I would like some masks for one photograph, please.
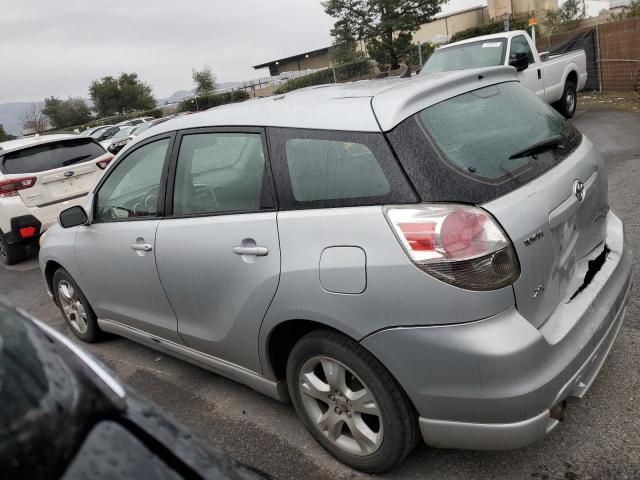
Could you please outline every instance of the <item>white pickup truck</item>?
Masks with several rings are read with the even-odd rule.
[[[587,81],[586,54],[582,49],[559,55],[550,55],[544,52],[540,53],[526,31],[511,31],[468,39],[442,46],[431,55],[421,71],[421,76],[446,71],[504,65],[511,65],[517,69],[520,82],[540,98],[553,106],[567,118],[571,118],[575,112],[577,101],[577,92],[583,89]]]

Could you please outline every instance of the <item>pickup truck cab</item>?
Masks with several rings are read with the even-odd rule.
[[[550,55],[545,52],[539,53],[533,41],[526,31],[511,31],[468,39],[442,46],[433,53],[421,71],[422,76],[447,71],[468,69],[502,65],[513,66],[518,72],[518,79],[524,86],[546,102],[552,105],[567,118],[574,116],[577,103],[577,92],[583,89],[587,81],[586,54],[582,49],[559,55]]]

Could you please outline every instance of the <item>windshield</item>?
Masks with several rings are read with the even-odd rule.
[[[422,75],[437,73],[447,71],[469,69],[502,65],[504,61],[505,55],[506,39],[492,39],[488,40],[469,43],[456,46],[445,47],[435,51],[430,57],[421,71]]]

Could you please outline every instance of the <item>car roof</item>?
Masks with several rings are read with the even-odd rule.
[[[79,136],[75,134],[52,134],[50,135],[38,135],[16,139],[0,143],[0,155],[1,155],[9,151],[13,151],[40,144],[44,144],[66,139],[74,138],[78,138]]]
[[[331,84],[305,88],[281,95],[248,100],[244,102],[224,105],[191,115],[180,116],[160,124],[138,136],[133,144],[153,136],[171,131],[203,127],[247,126],[260,127],[278,127],[373,132],[388,131],[410,116],[429,106],[456,95],[492,84],[518,80],[515,68],[501,66],[480,69],[446,72],[430,75],[362,81],[340,84]]]

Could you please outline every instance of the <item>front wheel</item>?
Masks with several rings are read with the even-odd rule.
[[[573,117],[575,113],[577,105],[577,95],[576,86],[572,81],[567,81],[564,88],[562,97],[554,106],[565,118],[569,119]]]
[[[53,279],[53,289],[56,302],[62,314],[73,333],[80,339],[91,344],[102,339],[103,334],[97,323],[97,318],[86,298],[70,274],[63,269],[60,269],[55,272]]]
[[[300,339],[290,353],[287,366],[287,381],[293,404],[306,427],[321,445],[342,462],[361,471],[375,473],[386,471],[404,459],[417,443],[418,427],[414,408],[390,374],[380,362],[356,342],[336,332],[314,331]]]

